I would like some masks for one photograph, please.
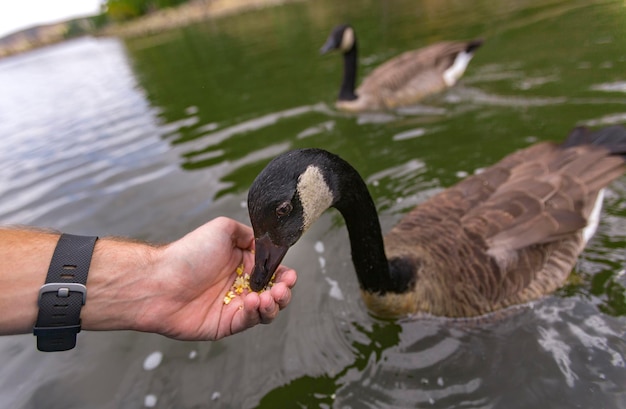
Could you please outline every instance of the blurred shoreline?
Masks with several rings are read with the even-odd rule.
[[[22,53],[82,36],[88,35],[97,36],[132,37],[147,36],[190,24],[266,7],[271,7],[302,0],[193,0],[175,7],[161,9],[129,21],[118,23],[111,23],[100,29],[95,29],[91,17],[78,18],[53,24],[41,25],[24,29],[0,38],[0,58]]]
[[[109,25],[99,32],[98,35],[128,37],[136,37],[154,34],[167,30],[202,21],[266,7],[270,7],[301,0],[194,0],[176,7],[162,9],[125,23]]]

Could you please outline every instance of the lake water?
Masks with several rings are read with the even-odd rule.
[[[224,215],[247,223],[246,191],[255,176],[272,157],[292,147],[322,147],[344,156],[366,177],[386,231],[412,206],[512,151],[539,140],[561,140],[574,125],[601,126],[626,122],[626,7],[623,1],[549,0],[460,2],[451,0],[345,1],[322,0],[298,2],[221,19],[138,39],[83,38],[0,61],[0,223],[47,226],[78,234],[119,235],[160,242],[173,240],[214,217]],[[325,214],[284,259],[300,273],[291,304],[272,325],[259,327],[218,342],[179,342],[155,335],[130,332],[81,332],[76,350],[50,354],[37,352],[33,335],[0,338],[0,408],[284,408],[626,408],[626,277],[626,178],[622,177],[608,188],[602,223],[564,290],[521,308],[504,321],[467,326],[438,320],[384,321],[369,317],[360,299],[344,225],[336,211]],[[361,46],[360,76],[397,53],[441,40],[483,37],[485,41],[458,87],[413,107],[389,114],[343,115],[332,108],[342,71],[339,55],[317,55],[331,27],[345,20],[355,25]]]

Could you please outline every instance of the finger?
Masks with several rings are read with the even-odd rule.
[[[283,309],[291,302],[291,290],[283,283],[278,283],[273,286],[270,290],[271,295],[281,311]]]
[[[236,221],[231,219],[231,229],[232,227],[231,235],[234,245],[239,248],[244,249],[252,249],[254,242],[254,237],[252,228]]]
[[[280,309],[278,304],[275,301],[270,292],[267,291],[260,294],[260,304],[259,308],[260,322],[263,324],[267,324],[273,321],[276,317]]]
[[[288,288],[292,288],[295,286],[297,279],[297,275],[296,271],[285,266],[282,265],[277,269],[275,283],[284,283]]]
[[[241,304],[238,304],[236,313],[234,314],[230,328],[232,334],[238,333],[261,323],[261,318],[259,312],[261,301],[259,295],[256,293],[250,293],[242,297]]]

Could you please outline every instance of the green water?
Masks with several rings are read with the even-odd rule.
[[[159,117],[169,124],[185,118],[188,107],[195,107],[197,124],[177,130],[171,141],[176,144],[209,136],[207,144],[184,153],[183,165],[190,169],[207,167],[224,159],[235,160],[269,145],[287,143],[290,147],[321,146],[347,156],[366,175],[416,157],[425,161],[445,186],[455,181],[454,172],[460,169],[470,170],[494,161],[513,149],[526,145],[528,136],[558,140],[575,124],[594,122],[614,113],[623,114],[624,92],[594,91],[593,86],[623,81],[625,36],[623,4],[611,2],[594,5],[587,2],[529,2],[516,6],[445,2],[344,2],[340,5],[319,1],[294,4],[198,25],[154,37],[127,42],[128,54],[151,103],[161,109]],[[218,143],[212,143],[209,132],[204,131],[206,124],[218,124],[220,129],[281,111],[321,104],[331,106],[340,82],[341,64],[339,56],[319,56],[317,52],[330,27],[344,20],[355,25],[361,45],[361,59],[370,64],[361,67],[361,75],[371,71],[377,64],[402,51],[446,39],[485,37],[486,43],[472,63],[462,85],[450,95],[432,100],[425,113],[360,121],[358,117],[330,114],[326,112],[307,112],[252,131],[244,131]],[[261,164],[244,173],[240,171],[226,178],[243,192]],[[432,137],[393,143],[393,136],[423,126]],[[313,138],[297,138],[301,132],[319,126],[323,129]],[[218,158],[205,159],[208,153],[221,151]]]
[[[626,123],[626,7],[623,1],[534,0],[522,1],[319,1],[296,2],[193,25],[148,37],[125,40],[105,39],[80,40],[0,62],[0,137],[1,198],[0,222],[50,226],[75,233],[124,235],[157,241],[173,240],[211,218],[225,215],[247,223],[246,192],[254,177],[272,157],[290,148],[321,147],[337,153],[352,163],[366,179],[386,231],[408,210],[466,175],[536,141],[561,139],[576,125],[600,126]],[[524,308],[502,322],[469,327],[432,320],[382,321],[369,317],[360,299],[343,221],[335,211],[324,215],[289,253],[284,261],[300,273],[291,304],[275,322],[216,343],[186,343],[138,333],[82,333],[75,354],[40,357],[34,350],[32,335],[0,339],[6,382],[0,394],[10,407],[143,407],[147,395],[157,398],[156,408],[301,408],[618,408],[626,406],[626,303],[624,299],[626,252],[626,179],[622,178],[609,187],[599,231],[581,257],[570,282],[561,291]],[[332,26],[347,21],[355,26],[360,46],[359,79],[391,56],[441,40],[485,38],[463,78],[455,88],[413,107],[387,113],[351,115],[333,109],[342,74],[341,56],[318,54]],[[163,352],[163,364],[151,371],[143,370],[142,361],[153,351]]]

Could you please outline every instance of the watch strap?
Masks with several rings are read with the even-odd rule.
[[[37,349],[45,352],[62,351],[74,348],[76,344],[76,334],[81,331],[80,311],[86,300],[86,284],[93,251],[97,237],[62,234],[58,241],[50,264],[45,283],[40,289],[38,298],[39,310],[37,319],[33,332],[37,339]]]

